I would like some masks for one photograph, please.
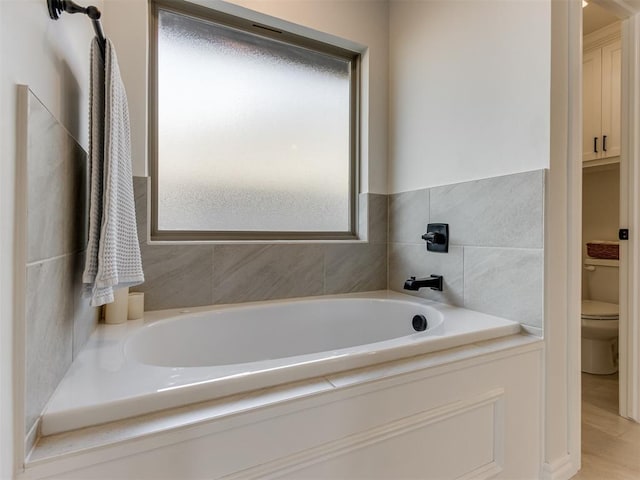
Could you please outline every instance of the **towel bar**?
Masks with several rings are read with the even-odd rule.
[[[75,13],[82,13],[87,15],[92,21],[93,26],[103,57],[105,52],[106,44],[106,39],[103,32],[102,26],[100,21],[101,13],[98,8],[92,6],[86,7],[82,7],[69,0],[47,0],[48,11],[51,19],[56,20],[59,18],[59,14],[63,12],[74,14]]]

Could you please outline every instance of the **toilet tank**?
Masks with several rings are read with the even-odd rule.
[[[584,263],[585,269],[585,274],[583,277],[583,298],[591,300],[619,304],[619,270],[617,261],[611,261],[586,258]]]

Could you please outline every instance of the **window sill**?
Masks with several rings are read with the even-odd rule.
[[[251,245],[292,244],[299,245],[302,244],[364,244],[371,243],[367,240],[363,239],[325,240],[313,239],[307,240],[148,240],[144,243],[151,246],[166,245]]]

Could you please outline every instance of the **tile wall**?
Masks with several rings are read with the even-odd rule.
[[[541,334],[543,309],[544,170],[534,171],[389,195],[389,289],[398,291],[512,319],[529,327],[532,332]],[[421,236],[426,230],[427,223],[448,223],[450,230],[450,248],[447,254],[427,252],[426,245]],[[414,292],[403,291],[404,280],[410,276],[424,277],[432,274],[444,275],[444,292],[438,292],[427,289]]]
[[[66,372],[77,352],[82,348],[98,321],[98,310],[90,307],[87,299],[82,297],[82,275],[86,237],[86,173],[87,169],[86,154],[73,138],[25,86],[22,95],[28,96],[26,152],[26,184],[19,189],[26,192],[26,296],[25,301],[26,323],[26,431],[31,430],[50,396]]]
[[[146,283],[131,290],[145,291],[145,309],[150,310],[214,304],[222,304],[385,289],[387,284],[387,195],[362,194],[360,204],[361,212],[370,212],[365,222],[361,214],[361,229],[366,230],[370,243],[304,244],[271,243],[266,244],[170,245],[147,245],[146,219],[148,183],[146,177],[134,177],[139,234]]]
[[[369,242],[357,244],[288,244],[150,245],[146,243],[147,178],[134,178],[139,232],[146,282],[136,290],[145,291],[146,310],[215,304],[234,303],[284,298],[374,290],[387,288],[520,321],[534,333],[541,334],[543,301],[543,252],[544,170],[529,172],[389,195],[362,194],[361,211],[370,213],[362,216],[361,231],[367,231]],[[429,222],[449,223],[451,236],[449,253],[444,254],[427,252],[425,242],[420,238]],[[446,281],[443,293],[423,289],[418,292],[403,291],[403,283],[410,276],[425,276],[441,273]]]

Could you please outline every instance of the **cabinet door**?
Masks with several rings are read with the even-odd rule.
[[[620,133],[621,111],[621,42],[615,42],[615,43],[602,47],[602,125],[603,147],[602,158],[612,157],[620,155],[620,148],[621,142]]]
[[[586,161],[600,158],[601,152],[601,110],[602,106],[601,95],[601,50],[597,49],[583,54],[583,161]]]

